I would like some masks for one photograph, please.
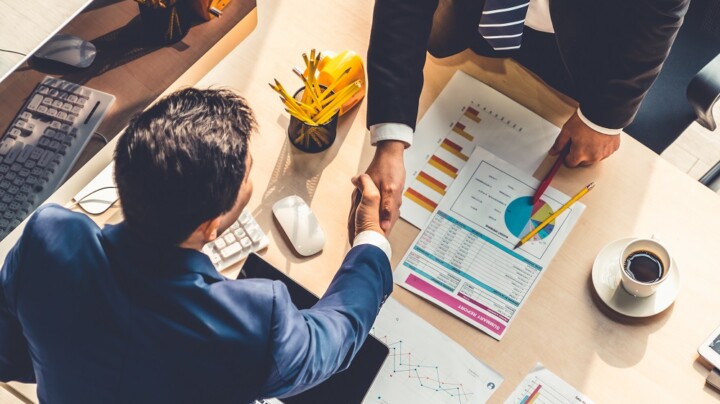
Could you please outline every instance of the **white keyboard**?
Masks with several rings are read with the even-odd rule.
[[[255,252],[263,249],[267,247],[269,243],[268,237],[262,230],[253,217],[247,210],[244,210],[235,223],[220,236],[215,240],[206,244],[203,248],[203,252],[210,257],[211,261],[219,272],[238,262],[246,258],[251,252]]]
[[[41,204],[62,184],[90,140],[115,99],[113,95],[49,76],[37,85],[4,134],[0,133],[0,240],[4,237]]]

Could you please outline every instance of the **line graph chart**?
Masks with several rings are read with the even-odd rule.
[[[459,403],[467,402],[471,401],[473,394],[465,391],[462,383],[453,383],[442,379],[439,366],[419,364],[414,364],[412,358],[412,352],[408,351],[403,351],[403,341],[388,342],[387,336],[381,336],[381,340],[386,343],[390,349],[390,353],[388,359],[392,361],[392,373],[389,377],[406,375],[408,379],[415,379],[419,387],[427,389],[431,391],[446,393],[449,397],[457,397]]]
[[[502,377],[470,354],[463,348],[393,299],[388,299],[375,323],[371,333],[388,345],[390,353],[367,396],[365,402],[386,404],[414,402],[421,403],[425,402],[455,404],[476,403],[486,402],[503,381]]]

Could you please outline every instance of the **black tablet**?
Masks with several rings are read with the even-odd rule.
[[[328,402],[339,403],[361,403],[368,391],[389,353],[388,347],[370,334],[356,355],[348,369],[334,375],[324,382],[311,389],[292,397],[281,399],[284,404],[315,404]],[[255,254],[249,254],[237,279],[262,278],[281,281],[286,285],[293,302],[300,310],[312,307],[319,299],[319,298]]]

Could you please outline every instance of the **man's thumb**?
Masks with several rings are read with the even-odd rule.
[[[353,182],[362,194],[362,199],[361,203],[365,205],[377,207],[379,210],[380,197],[380,193],[378,189],[368,174],[362,174],[359,176],[354,178]]]

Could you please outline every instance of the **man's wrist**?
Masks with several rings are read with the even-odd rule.
[[[391,261],[392,254],[392,250],[389,242],[385,236],[383,235],[381,231],[371,230],[366,230],[358,233],[355,238],[353,242],[353,247],[363,244],[370,244],[376,246],[382,250],[387,256],[389,261]]]
[[[384,140],[377,143],[376,146],[377,148],[376,153],[389,154],[403,156],[406,146],[404,142],[397,140]]]
[[[404,143],[405,148],[410,147],[412,143],[413,134],[413,130],[409,125],[398,123],[381,123],[370,126],[371,144],[376,145],[381,142],[388,140],[395,140]]]

